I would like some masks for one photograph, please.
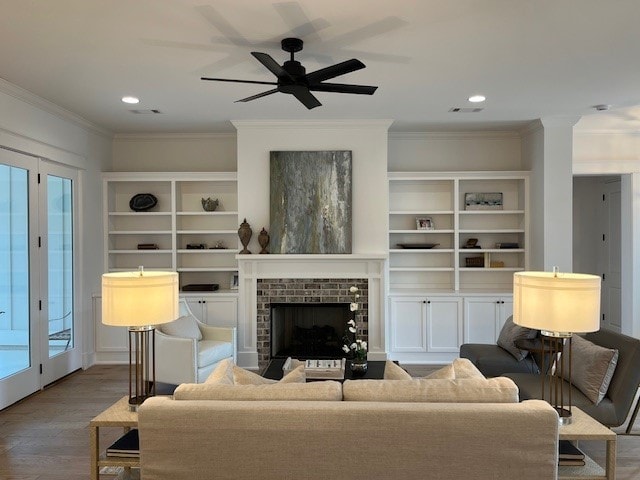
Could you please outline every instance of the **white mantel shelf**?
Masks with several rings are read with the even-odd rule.
[[[385,329],[385,267],[388,257],[386,253],[367,253],[363,254],[236,254],[239,270],[239,325],[238,336],[239,340],[238,361],[239,365],[251,368],[257,368],[257,287],[259,279],[290,278],[333,279],[346,279],[351,278],[366,279],[368,283],[368,302],[369,360],[386,360]]]

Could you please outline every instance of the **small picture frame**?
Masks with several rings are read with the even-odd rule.
[[[416,228],[419,230],[433,230],[435,227],[433,220],[431,217],[420,217],[416,218]]]
[[[230,282],[230,289],[235,290],[237,290],[239,286],[239,275],[238,273],[234,273],[231,275]]]

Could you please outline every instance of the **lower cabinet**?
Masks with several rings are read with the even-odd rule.
[[[223,296],[219,295],[199,296],[183,295],[189,307],[195,316],[202,322],[212,326],[229,327],[237,327],[237,296]]]
[[[390,346],[391,352],[406,353],[457,352],[462,339],[462,302],[460,298],[452,297],[409,297],[400,296],[391,298],[391,318]]]
[[[498,338],[500,332],[507,318],[513,314],[513,302],[512,297],[501,296],[499,297],[464,297],[464,343],[495,344]]]
[[[393,295],[389,296],[389,353],[391,359],[412,363],[441,363],[450,361],[458,356],[459,348],[462,343],[482,343],[495,344],[502,326],[513,310],[512,295],[490,296],[470,296],[450,294],[417,296],[413,295]]]

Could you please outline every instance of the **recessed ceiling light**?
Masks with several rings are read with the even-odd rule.
[[[486,99],[486,97],[482,95],[473,95],[468,98],[468,101],[473,103],[477,103],[484,102]]]
[[[126,96],[121,98],[122,102],[129,104],[135,104],[139,103],[140,100],[136,97],[130,96]]]

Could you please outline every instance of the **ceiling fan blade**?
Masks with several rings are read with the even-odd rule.
[[[278,90],[277,89],[273,89],[268,91],[267,91],[248,97],[238,100],[237,100],[233,103],[243,102],[247,102],[278,92]]]
[[[229,79],[217,78],[205,77],[201,77],[201,80],[212,81],[220,81],[225,82],[242,83],[257,84],[270,85],[277,85],[277,82],[254,81],[248,80]]]
[[[366,67],[362,62],[356,59],[351,59],[307,74],[306,79],[309,84],[316,84],[326,80],[352,72]]]
[[[290,91],[301,103],[303,103],[309,110],[322,105],[319,101],[314,95],[310,93],[309,89],[304,86],[298,85]]]
[[[269,55],[265,53],[257,52],[251,52],[252,55],[270,71],[280,79],[283,78],[293,80],[293,79],[285,69],[281,66]]]
[[[313,91],[330,92],[338,93],[357,94],[371,95],[377,90],[378,86],[356,85],[343,84],[331,83],[320,83],[320,84],[309,86],[309,90]]]

